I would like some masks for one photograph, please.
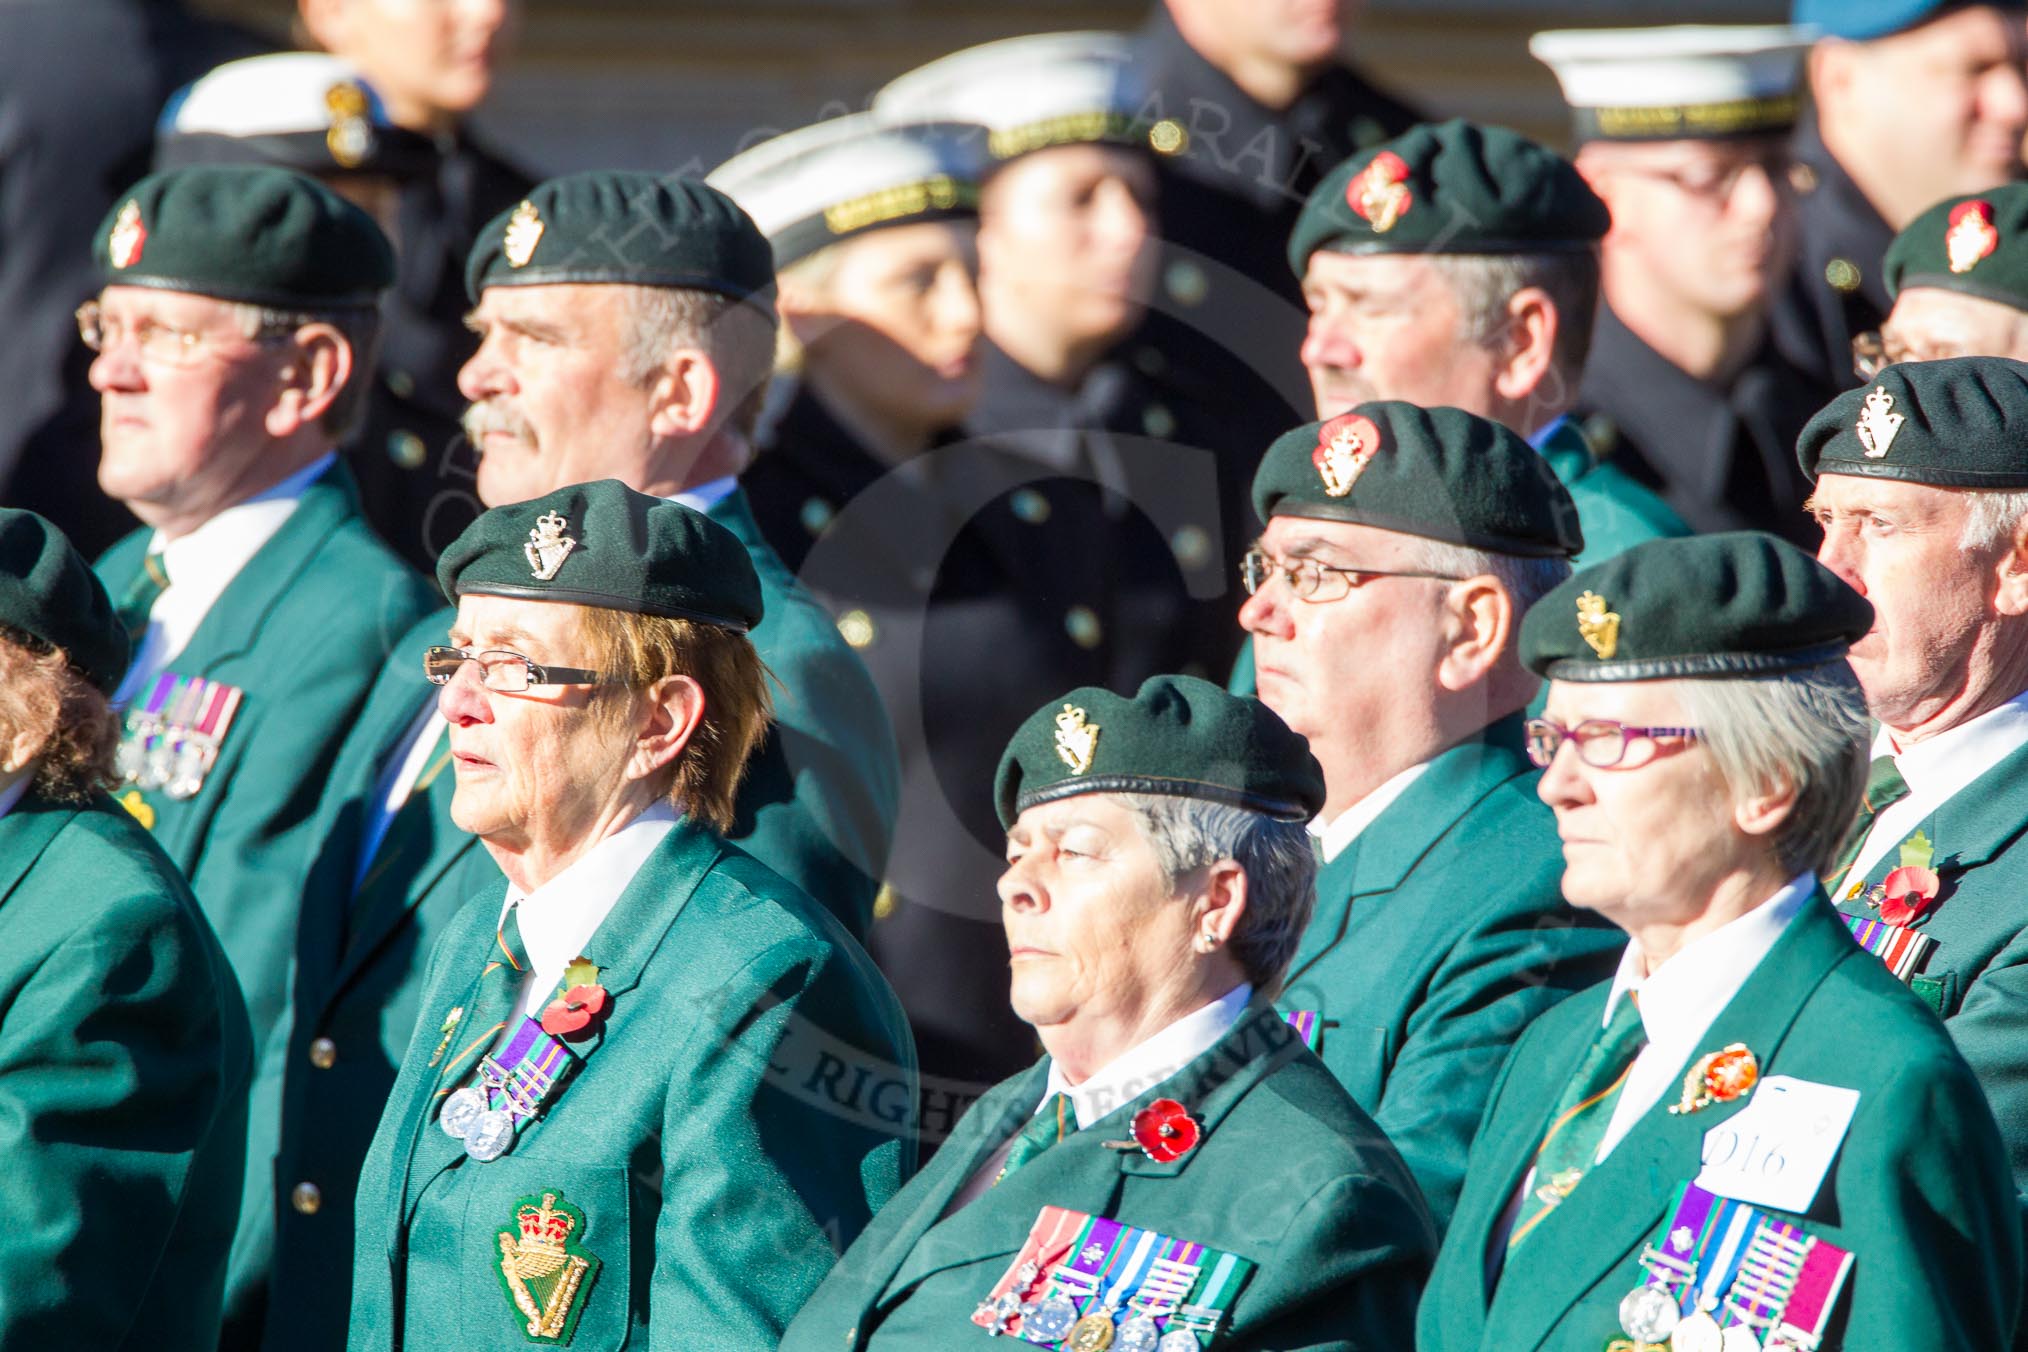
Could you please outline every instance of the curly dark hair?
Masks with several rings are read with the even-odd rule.
[[[24,631],[0,624],[0,756],[10,755],[15,739],[25,731],[36,745],[29,758],[39,761],[32,792],[58,802],[83,802],[114,783],[113,762],[120,734],[120,720],[112,710],[108,697],[73,664],[64,651]]]

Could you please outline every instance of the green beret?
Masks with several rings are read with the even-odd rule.
[[[1733,532],[1645,542],[1575,574],[1532,605],[1521,624],[1520,651],[1525,665],[1547,679],[1574,682],[1611,682],[1700,677],[1758,676],[1814,667],[1840,659],[1873,625],[1871,604],[1808,553],[1773,536],[1757,532]]]
[[[696,621],[739,632],[749,631],[763,618],[759,580],[744,545],[732,533],[691,508],[633,491],[614,479],[565,487],[530,501],[492,508],[479,516],[439,558],[438,583],[450,600],[475,594],[574,604]]]
[[[475,303],[487,286],[608,283],[703,290],[766,304],[775,280],[772,247],[750,217],[726,194],[697,179],[634,172],[596,171],[552,179],[536,186],[520,204],[498,215],[480,231],[466,266],[466,290]]]
[[[1201,799],[1255,811],[1283,820],[1310,820],[1321,811],[1326,793],[1322,772],[1304,740],[1258,699],[1233,694],[1200,678],[1163,675],[1149,678],[1131,699],[1099,687],[1081,687],[1047,704],[1021,724],[1001,758],[995,783],[996,807],[1004,827],[1033,805],[1085,793],[1161,794]]]
[[[196,165],[150,175],[118,198],[95,235],[94,256],[106,284],[155,287],[274,308],[370,308],[395,280],[395,256],[390,242],[368,215],[319,181],[287,169],[248,165]]]
[[[115,691],[127,668],[130,655],[129,639],[96,575],[59,529],[37,514],[21,509],[0,509],[0,625],[22,632],[64,651],[72,664],[108,697]]]
[[[1424,408],[1397,400],[1359,404],[1349,413],[1296,428],[1277,439],[1266,454],[1252,484],[1252,501],[1261,522],[1278,515],[1346,521],[1513,556],[1573,556],[1584,547],[1576,506],[1542,456],[1508,428],[1454,407]]]
[[[1896,236],[1884,257],[1884,274],[1890,298],[1911,287],[1941,288],[2028,311],[2028,183],[2010,183],[1979,193],[1948,198],[1924,211]]]
[[[1812,481],[1826,473],[1904,480],[1947,488],[2015,490],[2028,487],[2028,364],[1997,357],[1974,356],[1892,365],[1867,384],[1840,394],[1809,420],[1797,444],[1801,469]]]
[[[1610,212],[1567,159],[1514,131],[1456,119],[1440,124],[1422,124],[1343,163],[1319,183],[1305,203],[1289,243],[1288,258],[1296,275],[1304,275],[1310,256],[1320,248],[1352,253],[1419,253],[1485,255],[1572,252],[1594,248],[1610,226]]]

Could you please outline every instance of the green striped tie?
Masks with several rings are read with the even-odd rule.
[[[1625,997],[1563,1091],[1556,1112],[1535,1157],[1533,1185],[1522,1206],[1507,1244],[1511,1252],[1571,1193],[1592,1166],[1621,1089],[1646,1038],[1634,995]]]
[[[1028,1122],[1016,1136],[1002,1167],[994,1180],[995,1185],[1055,1144],[1059,1143],[1073,1129],[1070,1100],[1066,1094],[1058,1093]]]
[[[473,999],[452,1038],[458,1050],[446,1059],[439,1073],[436,1094],[439,1099],[457,1086],[482,1055],[493,1047],[519,1003],[523,979],[530,965],[518,927],[518,900],[507,908]]]
[[[116,608],[116,617],[126,630],[132,642],[137,646],[146,632],[153,606],[170,585],[163,553],[158,550],[146,554],[143,568],[122,594]]]
[[[1910,790],[1891,755],[1875,757],[1870,763],[1862,804],[1835,864],[1825,876],[1827,885],[1836,886],[1858,858],[1879,814],[1908,795]]]

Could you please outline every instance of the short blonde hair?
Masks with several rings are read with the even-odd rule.
[[[666,771],[666,798],[686,814],[725,835],[733,827],[737,790],[772,721],[771,676],[746,636],[700,622],[586,606],[582,628],[595,665],[636,693],[669,676],[686,675],[697,681],[704,694],[704,714],[690,741]],[[615,718],[623,708],[617,700],[609,704]]]
[[[65,652],[19,630],[0,625],[0,740],[9,743],[23,730],[39,736],[38,763],[33,789],[38,795],[61,802],[84,802],[114,783],[113,763],[121,726],[104,693],[71,664]]]

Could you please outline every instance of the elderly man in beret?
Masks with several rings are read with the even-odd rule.
[[[1942,200],[1920,214],[1896,236],[1887,253],[1883,272],[1892,307],[1879,328],[1853,338],[1853,372],[1869,382],[1890,364],[1979,355],[2028,360],[2028,184],[2016,183]]]
[[[438,579],[459,604],[449,642],[415,654],[438,691],[454,766],[453,821],[479,838],[508,881],[478,894],[454,919],[432,956],[417,1026],[360,1178],[351,1352],[549,1343],[770,1349],[837,1256],[912,1169],[915,1083],[909,1034],[892,992],[841,924],[799,889],[727,842],[742,775],[770,720],[769,676],[747,634],[764,617],[764,593],[743,541],[699,512],[600,480],[486,512],[442,557]]]
[[[351,476],[334,451],[358,414],[377,324],[376,301],[392,276],[392,249],[366,214],[312,179],[279,169],[196,165],[149,177],[121,197],[94,240],[106,285],[77,316],[103,406],[99,485],[146,522],[95,564],[136,647],[113,698],[126,717],[117,766],[119,799],[183,869],[232,961],[248,1003],[257,1043],[282,1016],[300,919],[296,903],[318,791],[393,639],[430,609],[426,584],[377,541],[362,516]]]
[[[1808,490],[1794,463],[1793,443],[1805,422],[1841,384],[1822,388],[1782,358],[1770,337],[1769,315],[1794,262],[1797,233],[1788,141],[1799,108],[1799,63],[1809,35],[1787,26],[1724,26],[1543,32],[1532,36],[1529,50],[1555,72],[1575,122],[1575,165],[1611,212],[1600,253],[1603,299],[1576,414],[1598,454],[1657,493],[1695,530],[1766,529],[1813,548],[1819,535],[1801,505]]]
[[[1602,558],[1641,540],[1685,532],[1683,522],[1654,494],[1593,453],[1569,417],[1590,348],[1600,283],[1599,242],[1611,223],[1607,208],[1569,161],[1511,130],[1456,120],[1418,127],[1348,160],[1312,191],[1288,244],[1288,261],[1301,280],[1311,319],[1302,354],[1321,419],[1374,399],[1459,407],[1502,424],[1534,444],[1566,487],[1583,522],[1588,557]]]
[[[2017,0],[1792,0],[1792,18],[1818,35],[1806,63],[1811,105],[1795,136],[1802,256],[1774,315],[1775,334],[1784,351],[1820,385],[1840,389],[1849,382],[1849,345],[1857,335],[1878,328],[1891,303],[1882,260],[1894,235],[1932,204],[1947,196],[1979,192],[2022,177],[2022,140],[2028,132],[2028,33]]]
[[[772,262],[766,239],[726,196],[698,182],[605,172],[553,180],[487,226],[467,273],[481,347],[460,375],[472,403],[466,421],[480,455],[478,494],[493,506],[528,500],[574,482],[609,477],[702,511],[744,543],[767,604],[752,641],[776,681],[776,718],[750,760],[725,834],[861,932],[870,911],[895,809],[895,750],[876,689],[829,619],[763,542],[736,482],[773,354]],[[236,1272],[252,1325],[265,1320],[270,1346],[329,1346],[340,1323],[353,1182],[418,1015],[424,960],[456,909],[478,886],[498,884],[498,869],[449,815],[455,782],[444,724],[413,674],[413,651],[445,639],[453,614],[442,610],[414,626],[382,672],[330,781],[317,826],[319,857],[309,879],[293,1024],[268,1042],[254,1099],[257,1153],[275,1158],[276,1205],[247,1208]],[[535,549],[531,517],[522,542]],[[271,1282],[273,1299],[252,1298]]]
[[[59,530],[31,512],[0,509],[0,1125],[0,1205],[11,1219],[0,1239],[11,1286],[0,1304],[0,1345],[210,1352],[217,1345],[226,1260],[240,1191],[251,1053],[245,1008],[227,959],[182,875],[150,835],[107,795],[120,726],[108,700],[128,663],[129,639],[99,582]]]
[[[1868,603],[1805,553],[1768,535],[1744,532],[1648,543],[1579,573],[1540,601],[1521,626],[1524,660],[1551,683],[1544,717],[1529,722],[1530,749],[1563,843],[1565,895],[1628,934],[1614,977],[1556,1007],[1523,1033],[1491,1093],[1457,1212],[1420,1311],[1418,1346],[1445,1349],[1921,1349],[2002,1348],[2023,1292],[2020,1222],[1999,1134],[1972,1070],[1924,1006],[1856,945],[1818,883],[1863,789],[1866,706],[1845,655],[1874,622]]]
[[[1583,542],[1570,496],[1541,457],[1508,428],[1459,410],[1380,401],[1286,434],[1269,449],[1254,484],[1254,506],[1267,527],[1244,565],[1250,597],[1238,616],[1256,645],[1260,697],[1306,740],[1324,771],[1325,797],[1310,826],[1322,859],[1317,908],[1290,969],[1284,1007],[1311,1012],[1321,1058],[1399,1148],[1440,1225],[1450,1217],[1486,1090],[1517,1033],[1552,1004],[1610,971],[1614,936],[1563,905],[1553,824],[1534,794],[1535,775],[1524,754],[1520,716],[1539,684],[1519,664],[1515,640],[1523,613],[1566,576]]]
[[[1842,850],[1823,874],[1856,937],[1940,1015],[1983,1084],[2006,1140],[2017,1186],[2028,1192],[2028,1054],[2019,1035],[2021,1001],[2028,996],[2028,922],[2017,906],[2028,874],[2028,526],[2028,366],[1998,358],[1966,357],[1894,365],[1832,403],[1807,427],[1799,447],[1803,468],[1816,482],[1811,504],[1826,533],[1819,559],[1871,600],[1876,619],[1852,649],[1851,661],[1876,721],[1865,801]]]
[[[1270,709],[1191,677],[1153,677],[1131,697],[1096,688],[1073,689],[1030,715],[1007,746],[994,789],[1009,862],[998,887],[1011,955],[1011,1002],[1048,1054],[974,1104],[942,1151],[879,1215],[790,1327],[784,1350],[984,1348],[1000,1333],[1050,1349],[1405,1348],[1434,1233],[1400,1159],[1271,1004],[1310,910],[1314,866],[1302,827],[1325,793],[1316,762]]]

